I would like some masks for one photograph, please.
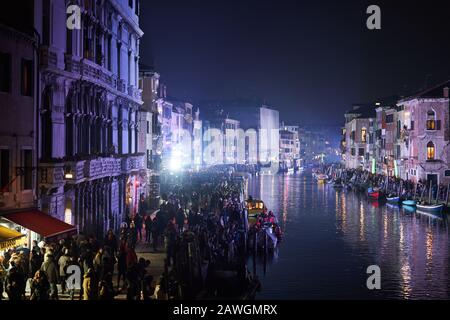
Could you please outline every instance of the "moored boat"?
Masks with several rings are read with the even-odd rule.
[[[386,197],[387,202],[391,203],[395,204],[393,203],[397,204],[400,203],[400,197],[396,196],[392,197]]]
[[[367,194],[369,198],[374,199],[379,199],[381,195],[381,192],[377,189],[372,188],[368,188],[367,190]]]
[[[404,200],[403,202],[402,200],[402,205],[407,206],[415,207],[417,205],[417,201],[415,200]]]
[[[418,210],[428,212],[436,212],[434,213],[442,212],[443,208],[444,208],[444,204],[433,204],[418,203],[416,206]]]

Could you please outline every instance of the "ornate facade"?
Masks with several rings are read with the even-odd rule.
[[[40,206],[42,210],[60,219],[77,226],[80,233],[103,236],[108,228],[117,229],[125,216],[134,214],[137,210],[139,198],[146,180],[145,155],[139,152],[139,111],[142,104],[141,93],[138,87],[139,63],[139,41],[143,34],[139,26],[139,0],[98,0],[70,1],[40,0],[35,2],[37,15],[35,19],[36,28],[41,35],[40,58],[40,79],[39,146],[40,165],[39,176]],[[61,29],[67,17],[66,8],[71,4],[77,4],[81,9],[81,29]]]

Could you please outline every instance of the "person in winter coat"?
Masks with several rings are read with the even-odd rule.
[[[126,260],[127,268],[131,268],[130,267],[138,262],[137,254],[136,253],[133,245],[127,245],[126,252]]]
[[[117,283],[117,287],[120,288],[120,280],[122,279],[125,287],[125,285],[127,268],[127,254],[126,250],[127,246],[127,242],[126,239],[122,239],[120,244],[118,256],[118,270]]]
[[[37,245],[35,246],[34,246],[30,253],[30,263],[29,261],[30,267],[29,265],[30,273],[30,277],[33,277],[40,268],[43,262],[42,256],[40,250],[40,249]]]
[[[89,268],[85,274],[84,276],[83,283],[83,300],[97,300],[98,296],[98,279],[95,272],[92,268]]]
[[[45,272],[47,276],[48,280],[50,284],[50,298],[56,300],[58,299],[58,294],[57,285],[59,281],[58,270],[57,264],[55,262],[52,253],[46,253],[44,259],[44,261],[42,265],[40,270]]]
[[[112,273],[107,273],[100,282],[99,285],[99,300],[113,300],[115,296],[115,293],[112,281]]]
[[[3,264],[4,260],[4,257],[0,256],[0,300],[2,300],[3,299],[4,285],[7,275],[7,272]]]
[[[31,292],[30,300],[40,300],[40,301],[49,299],[50,283],[48,282],[47,275],[42,271],[38,270],[35,275],[30,284]]]
[[[70,264],[71,260],[71,258],[69,254],[69,249],[65,248],[63,254],[59,259],[58,261],[59,271],[59,277],[60,275],[62,293],[66,292],[66,280],[67,276],[66,272],[67,268]]]
[[[129,267],[127,271],[127,277],[126,281],[127,285],[127,300],[139,300],[140,298],[140,281],[138,271],[138,267],[136,263],[135,263]]]
[[[146,234],[145,242],[149,244],[150,244],[151,240],[152,224],[152,220],[150,215],[146,215],[144,222],[145,228],[145,236]]]
[[[14,262],[10,262],[11,266],[8,273],[6,280],[6,292],[8,296],[9,300],[13,301],[22,300],[25,295],[25,286],[26,288],[25,275],[15,266]]]

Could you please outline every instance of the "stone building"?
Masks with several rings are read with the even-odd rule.
[[[39,97],[41,104],[39,115],[39,147],[40,168],[39,172],[40,204],[42,210],[57,218],[77,226],[81,233],[102,236],[108,228],[117,229],[127,214],[136,214],[139,198],[146,184],[145,155],[139,152],[139,130],[146,129],[139,126],[139,111],[142,104],[141,93],[138,87],[139,61],[139,42],[143,34],[139,26],[139,0],[100,0],[70,1],[81,8],[81,28],[72,30],[63,27],[67,18],[66,1],[48,0],[36,0],[35,5],[35,28],[41,34],[40,59],[40,86]]]
[[[14,210],[23,210],[35,207],[36,203],[36,169],[37,165],[36,146],[36,98],[36,83],[35,79],[36,73],[36,47],[37,39],[33,33],[8,25],[0,24],[0,153],[0,214]]]
[[[372,163],[370,160],[370,146],[369,142],[370,136],[370,131],[373,131],[374,120],[376,116],[374,106],[370,104],[366,105],[355,105],[352,110],[348,111],[345,115],[346,120],[345,129],[345,161],[346,168],[357,169],[371,170]]]
[[[407,177],[414,181],[422,180],[428,183],[450,183],[450,149],[449,144],[450,140],[449,105],[449,96],[450,80],[446,82],[403,99],[398,102],[398,106],[408,114],[409,122],[407,118],[402,127],[405,127],[404,135],[408,142],[407,151],[409,151],[409,156],[407,161],[405,161],[405,168],[408,174]]]

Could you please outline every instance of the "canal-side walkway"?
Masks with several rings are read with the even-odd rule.
[[[164,248],[160,248],[159,250],[155,252],[150,244],[138,242],[136,246],[136,253],[138,258],[143,258],[146,260],[150,260],[150,265],[147,269],[148,274],[153,277],[153,284],[155,288],[158,288],[160,281],[161,277],[164,272],[164,265],[166,254]],[[62,286],[58,285],[58,296],[59,300],[71,300],[70,296],[67,292],[63,294],[61,291],[61,287]],[[126,290],[122,290],[118,292],[114,300],[126,300]],[[113,278],[114,287],[117,291],[117,265],[116,263]],[[76,290],[73,300],[80,300],[80,290]],[[29,283],[27,282],[26,294],[26,298],[29,299],[30,293]],[[4,299],[8,299],[7,298],[6,294],[3,295]],[[156,299],[155,295],[151,298]],[[157,291],[155,289],[155,294]]]

